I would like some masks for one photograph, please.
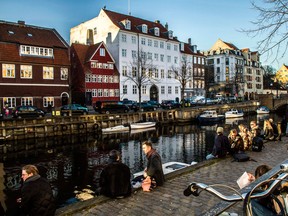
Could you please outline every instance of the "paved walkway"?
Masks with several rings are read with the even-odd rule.
[[[191,181],[202,182],[206,184],[224,184],[239,190],[236,181],[243,172],[246,171],[254,173],[255,168],[260,165],[265,164],[272,166],[272,167],[287,159],[287,146],[288,138],[284,137],[281,142],[271,142],[265,143],[265,148],[260,152],[247,152],[251,158],[255,159],[257,162],[252,161],[244,162],[231,162],[232,158],[227,158],[210,165],[166,181],[164,186],[158,188],[151,192],[144,192],[140,190],[136,191],[132,196],[124,199],[110,199],[100,203],[96,203],[91,200],[88,207],[81,211],[73,210],[74,211],[71,215],[79,216],[85,215],[114,216],[112,215],[123,216],[130,215],[135,216],[156,215],[175,215],[179,216],[194,215],[199,215],[207,211],[221,200],[210,194],[205,191],[202,192],[199,197],[186,197],[183,195],[183,191]],[[227,210],[229,212],[235,212],[242,216],[241,210],[242,206],[240,203]],[[233,194],[231,191],[226,195]],[[65,215],[58,212],[58,215]]]

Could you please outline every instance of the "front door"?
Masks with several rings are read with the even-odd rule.
[[[158,103],[159,98],[159,94],[158,89],[156,85],[152,85],[150,89],[150,100],[157,101]]]

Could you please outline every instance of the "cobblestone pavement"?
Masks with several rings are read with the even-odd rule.
[[[247,152],[251,158],[257,161],[237,162],[232,162],[232,158],[229,157],[211,165],[204,167],[192,172],[180,176],[170,180],[166,181],[164,186],[156,188],[153,192],[144,192],[140,190],[136,191],[132,196],[124,199],[111,199],[105,202],[101,203],[79,212],[75,211],[72,215],[78,216],[87,215],[111,216],[115,215],[119,216],[134,215],[157,215],[175,215],[179,216],[194,215],[198,215],[204,213],[216,204],[222,200],[204,191],[197,197],[186,197],[183,195],[183,191],[191,181],[202,182],[206,184],[224,184],[239,190],[236,181],[242,174],[245,171],[254,173],[255,168],[260,165],[265,164],[272,166],[272,167],[287,159],[287,146],[288,138],[284,136],[281,142],[276,142],[278,141],[265,143],[265,148],[260,152]],[[242,216],[241,210],[242,206],[240,203],[227,210],[229,212],[235,212]],[[227,195],[234,193],[231,190]]]

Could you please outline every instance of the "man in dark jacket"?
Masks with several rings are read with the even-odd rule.
[[[155,180],[157,186],[161,186],[163,185],[165,180],[162,166],[161,158],[154,148],[152,148],[152,143],[148,141],[146,141],[142,143],[142,147],[143,151],[146,155],[148,161],[147,162],[147,167],[144,171],[144,177],[146,178],[150,178],[152,181]]]
[[[48,181],[40,176],[37,167],[33,165],[27,165],[22,168],[22,172],[23,186],[21,190],[21,194],[22,194],[21,198],[17,199],[17,201],[20,205],[22,215],[37,216],[51,216],[55,215],[56,206],[51,187]]]
[[[223,127],[218,127],[216,133],[217,131],[217,136],[216,136],[213,148],[212,153],[206,156],[206,159],[223,158],[227,155],[227,152],[230,152],[230,144],[227,136],[223,135]]]
[[[106,196],[113,198],[125,197],[131,195],[131,178],[130,180],[131,175],[129,167],[121,162],[120,159],[120,155],[119,151],[115,150],[111,150],[109,154],[109,158],[110,162],[102,171],[100,175],[100,193]]]

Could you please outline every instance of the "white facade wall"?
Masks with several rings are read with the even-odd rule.
[[[115,60],[116,66],[120,74],[120,99],[129,98],[127,99],[138,101],[138,93],[133,95],[133,85],[135,85],[132,80],[127,80],[127,77],[122,77],[122,72],[123,66],[127,66],[128,70],[131,70],[131,66],[133,61],[132,54],[132,50],[138,52],[138,48],[147,53],[152,53],[153,64],[158,70],[159,80],[155,84],[158,89],[158,101],[160,102],[166,99],[173,99],[180,98],[181,92],[179,81],[173,78],[168,78],[167,74],[174,64],[175,66],[174,59],[177,58],[177,63],[175,67],[179,67],[180,61],[180,57],[179,42],[169,40],[155,36],[141,34],[129,31],[121,30],[116,26],[113,23],[107,16],[103,10],[101,10],[98,17],[94,18],[75,27],[70,30],[70,42],[71,44],[75,42],[86,44],[87,40],[87,31],[90,29],[96,32],[93,39],[95,44],[96,43],[104,41],[109,51]],[[142,94],[142,101],[146,100],[150,100],[150,92],[149,91],[152,84],[146,86],[146,94]],[[127,94],[123,94],[123,86],[127,84]],[[136,36],[136,43],[132,44],[132,36]],[[165,77],[161,79],[161,70],[164,70]],[[142,37],[146,41],[145,46],[141,44]],[[152,46],[148,46],[148,40],[152,40]],[[158,41],[158,47],[154,47],[154,41]],[[164,48],[160,48],[160,42],[164,42]],[[122,51],[126,49],[126,56],[122,56]],[[164,55],[164,62],[160,61],[161,55]],[[126,43],[122,38],[123,34],[126,35]],[[158,54],[158,60],[154,59],[154,54]],[[161,92],[161,87],[165,89],[165,93]],[[168,44],[170,44],[170,50],[166,49]],[[171,59],[171,62],[167,62],[169,55]],[[174,51],[174,44],[178,48]],[[171,89],[171,93],[167,91]],[[110,35],[110,41],[108,35]]]

